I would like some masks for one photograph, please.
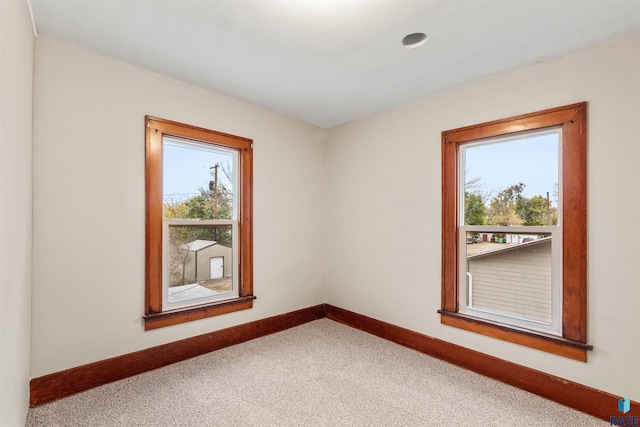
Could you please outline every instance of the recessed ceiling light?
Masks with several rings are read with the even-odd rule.
[[[402,43],[406,48],[410,49],[414,49],[419,47],[425,44],[427,40],[426,34],[422,33],[413,33],[408,35],[403,38]]]

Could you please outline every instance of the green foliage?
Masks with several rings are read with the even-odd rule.
[[[232,247],[232,227],[228,225],[203,225],[199,226],[175,226],[169,227],[169,265],[170,287],[194,282],[195,278],[185,277],[185,267],[189,258],[194,256],[186,245],[196,240],[209,240],[228,247]],[[214,198],[214,190],[199,188],[200,194],[180,202],[165,202],[163,208],[165,219],[232,219],[232,204],[233,200],[232,191],[225,185],[219,183],[216,196]],[[214,202],[217,198],[217,204],[214,210]]]
[[[198,189],[201,193],[181,202],[175,202],[165,201],[164,206],[164,218],[171,219],[231,219],[232,215],[232,192],[223,186],[219,186],[217,193],[217,216],[214,218],[214,191],[202,188]]]
[[[487,222],[489,225],[504,226],[514,226],[522,224],[522,218],[518,215],[517,208],[517,204],[521,201],[523,192],[525,185],[522,183],[518,183],[507,188],[499,192],[492,200],[489,206]]]
[[[464,216],[466,225],[486,225],[486,208],[481,194],[465,192],[465,214]]]
[[[522,225],[527,226],[543,226],[549,224],[557,224],[558,219],[557,208],[551,206],[549,201],[545,197],[538,195],[526,199],[522,194],[526,185],[520,182],[501,191],[491,200],[487,213],[487,225],[512,226]]]
[[[165,202],[164,207],[164,217],[167,219],[214,219],[214,191],[202,188],[199,188],[200,194],[181,202]],[[190,232],[182,237],[176,235],[175,238],[182,241],[185,238],[192,239],[182,243],[187,243],[194,240],[213,240],[223,245],[230,247],[232,246],[232,237],[231,228],[227,226],[222,226],[218,227],[194,227],[193,232]],[[217,197],[217,214],[215,219],[232,219],[232,192],[225,185],[219,185]]]
[[[557,223],[557,209],[550,207],[547,199],[539,195],[537,195],[531,198],[522,198],[518,204],[518,213],[523,221],[523,225],[530,226],[543,226],[548,224],[548,222]]]

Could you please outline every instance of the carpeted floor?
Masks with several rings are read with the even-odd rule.
[[[217,351],[164,368],[104,386],[29,410],[26,427],[155,426],[446,426],[577,426],[584,427],[609,425],[603,421],[509,386],[327,319],[321,319],[289,330]]]

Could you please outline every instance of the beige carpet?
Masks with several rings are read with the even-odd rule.
[[[321,319],[289,330],[224,349],[161,369],[94,389],[29,411],[26,426],[83,426],[387,426],[581,426],[604,426],[608,423],[531,394],[451,365],[327,319]]]

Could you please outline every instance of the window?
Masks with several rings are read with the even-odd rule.
[[[443,163],[442,294],[441,323],[576,359],[586,361],[586,350],[593,348],[587,344],[586,323],[586,102],[443,132],[442,137]]]
[[[147,116],[146,121],[146,260],[145,329],[148,330],[249,308],[253,306],[252,271],[252,140]]]

